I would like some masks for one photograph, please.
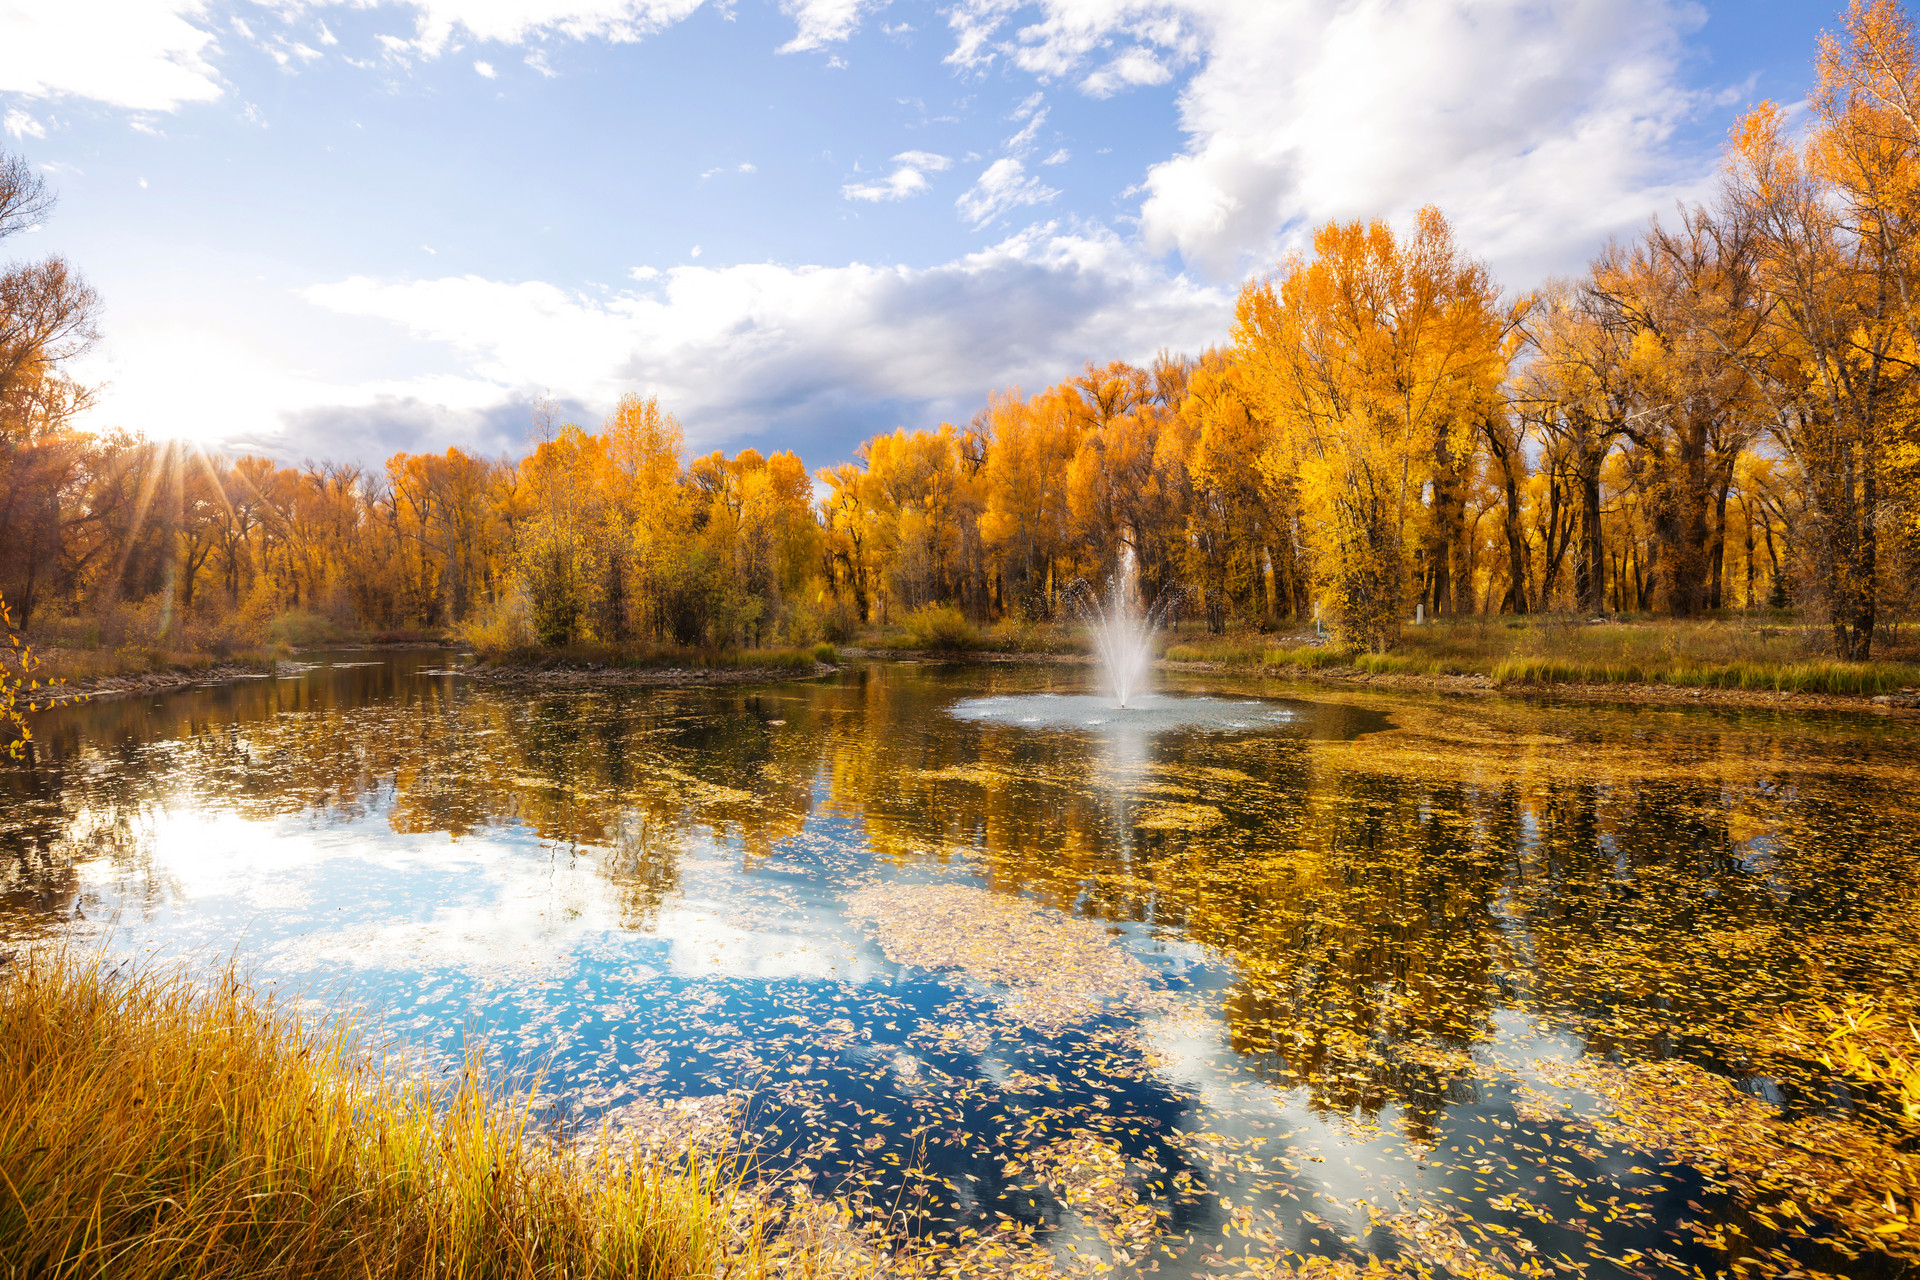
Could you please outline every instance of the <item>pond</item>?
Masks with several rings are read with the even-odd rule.
[[[65,709],[38,720],[35,763],[0,773],[0,949],[74,930],[129,955],[241,968],[314,1006],[349,1013],[430,1065],[480,1051],[502,1068],[536,1070],[550,1116],[655,1144],[742,1135],[758,1175],[849,1206],[876,1230],[972,1261],[1024,1256],[1068,1274],[1272,1275],[1283,1266],[1455,1275],[1899,1274],[1915,1255],[1920,1137],[1886,1096],[1820,1057],[1836,1018],[1908,1017],[1920,990],[1920,845],[1914,840],[1920,734],[1887,716],[1545,703],[1173,676],[1130,716],[1106,716],[1083,668],[870,663],[818,681],[708,689],[506,690],[445,673],[447,654],[338,654],[277,678]]]

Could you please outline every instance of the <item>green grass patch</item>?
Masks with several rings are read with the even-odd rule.
[[[1771,663],[1767,662],[1697,663],[1678,661],[1658,664],[1586,662],[1525,657],[1508,659],[1493,665],[1489,673],[1499,683],[1640,684],[1853,696],[1872,696],[1920,686],[1920,666],[1902,663],[1852,663],[1830,660]]]

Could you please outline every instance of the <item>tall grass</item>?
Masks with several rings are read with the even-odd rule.
[[[534,1277],[751,1277],[812,1273],[808,1257],[769,1245],[729,1163],[711,1158],[629,1165],[550,1140],[531,1122],[527,1095],[501,1098],[475,1068],[445,1088],[433,1089],[363,1059],[349,1029],[317,1027],[230,974],[206,987],[177,972],[111,970],[100,959],[44,956],[0,979],[0,1272],[10,1277],[221,1278],[445,1277],[449,1280],[530,1280]]]
[[[1518,656],[1492,664],[1490,676],[1499,683],[1661,684],[1673,686],[1870,696],[1920,685],[1920,668],[1900,663],[1854,663],[1835,661],[1697,663],[1680,660],[1657,663],[1571,661]]]
[[[216,666],[232,666],[264,670],[272,668],[273,654],[267,649],[233,650],[223,653],[172,649],[161,646],[123,646],[119,648],[75,649],[35,648],[40,662],[33,675],[44,682],[55,680],[77,683],[99,679],[176,673],[186,675],[205,672]]]
[[[929,604],[913,610],[901,618],[898,631],[886,640],[889,648],[951,652],[973,650],[982,646],[981,632],[955,606]]]
[[[1351,665],[1353,655],[1347,650],[1333,645],[1285,647],[1268,644],[1257,640],[1210,639],[1201,641],[1170,645],[1163,655],[1166,660],[1176,662],[1215,662],[1232,667],[1258,667],[1315,669]]]
[[[1283,648],[1258,636],[1212,637],[1168,647],[1165,657],[1174,662],[1217,662],[1232,667],[1283,669],[1347,668],[1378,675],[1478,675],[1498,684],[1631,684],[1869,696],[1920,686],[1920,664],[1892,661],[1852,663],[1808,655],[1809,636],[1797,628],[1710,620],[1691,622],[1654,621],[1588,625],[1581,618],[1473,619],[1405,628],[1399,647],[1387,654],[1357,653],[1335,645]]]

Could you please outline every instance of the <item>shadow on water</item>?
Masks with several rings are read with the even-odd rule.
[[[32,764],[0,772],[0,929],[18,939],[115,924],[108,944],[132,954],[211,960],[235,951],[262,977],[380,1011],[384,1030],[449,1063],[476,1037],[504,1067],[542,1062],[555,1115],[641,1127],[699,1104],[735,1117],[767,1173],[878,1204],[911,1233],[1025,1222],[1057,1247],[1143,1269],[1152,1255],[1211,1265],[1286,1251],[1363,1263],[1370,1254],[1452,1272],[1820,1270],[1891,1275],[1897,1264],[1845,1221],[1775,1230],[1767,1192],[1739,1169],[1688,1154],[1683,1136],[1611,1124],[1595,1088],[1645,1086],[1644,1063],[1700,1089],[1729,1079],[1780,1112],[1850,1124],[1894,1161],[1905,1147],[1776,1035],[1782,1011],[1855,993],[1901,1006],[1920,986],[1912,829],[1917,759],[1909,729],[1868,719],[1459,701],[1186,679],[1119,716],[1088,692],[1084,669],[874,664],[828,680],[743,688],[505,692],[442,673],[447,655],[339,653],[286,677],[64,709],[40,718]],[[1569,1084],[1564,1063],[1615,1074]]]

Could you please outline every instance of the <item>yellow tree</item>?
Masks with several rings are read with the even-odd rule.
[[[1275,432],[1261,464],[1272,473],[1296,478],[1306,526],[1333,596],[1338,626],[1348,643],[1383,651],[1395,642],[1407,600],[1410,571],[1407,543],[1429,525],[1424,499],[1473,448],[1475,407],[1484,395],[1488,371],[1499,359],[1504,326],[1497,313],[1495,289],[1484,267],[1459,253],[1445,218],[1430,206],[1419,213],[1412,236],[1401,243],[1385,222],[1330,224],[1315,233],[1311,256],[1295,256],[1271,279],[1249,283],[1239,298],[1233,335],[1256,410]],[[1451,544],[1459,532],[1448,524],[1441,535]]]
[[[1043,614],[1051,612],[1057,590],[1068,578],[1072,518],[1068,496],[1068,471],[1078,450],[1081,431],[1078,397],[1057,389],[1027,399],[1017,388],[995,395],[976,427],[985,440],[985,457],[980,473],[985,490],[977,525],[986,552],[995,558],[998,601],[1003,610],[1021,610]]]
[[[1790,140],[1783,111],[1764,103],[1737,126],[1728,155],[1728,202],[1754,225],[1758,274],[1770,296],[1767,348],[1745,363],[1775,410],[1775,437],[1803,476],[1809,580],[1825,607],[1837,653],[1857,660],[1869,657],[1881,591],[1880,543],[1883,512],[1903,460],[1912,457],[1916,336],[1915,251],[1920,225],[1920,130],[1913,110],[1920,78],[1912,25],[1897,3],[1856,1],[1847,13],[1844,37],[1823,37],[1819,82],[1812,98],[1817,125],[1803,144]]]

